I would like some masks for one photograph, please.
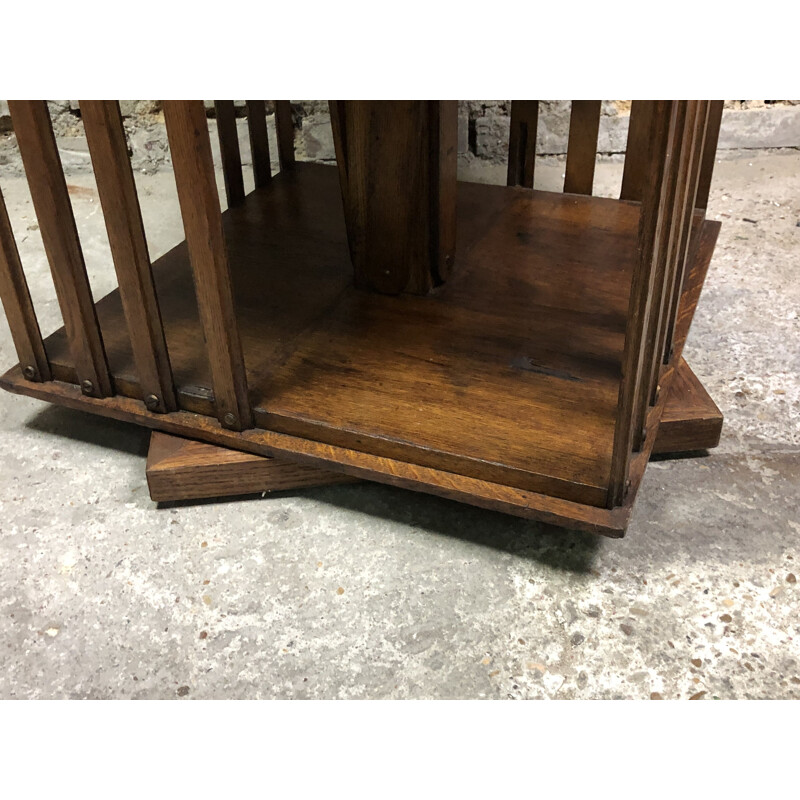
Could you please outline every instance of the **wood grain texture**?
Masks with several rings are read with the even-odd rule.
[[[680,453],[711,449],[719,444],[723,422],[723,415],[689,365],[681,358],[675,370],[668,397],[659,424],[658,432],[652,454]]]
[[[425,295],[448,274],[454,260],[456,211],[457,105],[454,101],[333,101],[333,124],[345,216],[356,286],[390,295],[405,292]]]
[[[647,179],[644,188],[637,243],[637,260],[633,275],[626,318],[626,327],[611,469],[609,499],[610,505],[619,505],[623,502],[629,481],[629,468],[632,452],[640,431],[635,429],[637,405],[645,388],[643,379],[643,352],[651,305],[658,242],[664,219],[663,196],[666,160],[673,101],[647,101],[653,103],[649,116],[650,124],[647,153]]]
[[[164,112],[189,256],[193,273],[196,298],[210,365],[217,418],[228,428],[239,430],[252,426],[252,416],[248,396],[245,368],[233,299],[231,280],[204,107],[202,101],[171,101],[164,101]]]
[[[534,178],[539,106],[539,100],[513,100],[511,104],[511,112],[509,138],[509,151],[507,173],[507,186],[523,186],[529,188],[533,187]]]
[[[233,100],[215,100],[214,102],[225,190],[227,201],[229,207],[240,204],[245,197],[242,166],[234,102]]]
[[[620,199],[637,202],[641,202],[648,177],[648,152],[652,120],[652,115],[654,107],[653,101],[643,100],[634,100],[631,105],[628,134],[621,187]]]
[[[286,459],[265,457],[154,431],[151,435],[146,468],[146,475],[151,499],[160,502],[236,496],[259,492],[287,491],[292,489],[348,483],[358,480],[349,476],[297,464]],[[658,429],[652,454],[682,453],[711,449],[718,445],[724,417],[687,363],[682,358],[676,369]]]
[[[275,118],[277,142],[278,146],[279,167],[281,171],[292,169],[295,163],[294,140],[294,126],[290,100],[275,100]]]
[[[629,283],[636,252],[639,208],[612,200],[465,183],[458,185],[458,251],[464,254],[451,279],[432,296],[381,296],[353,289],[336,168],[300,162],[292,172],[275,175],[269,188],[249,194],[244,204],[223,214],[238,320],[257,425],[442,469],[602,503],[606,494]],[[153,265],[181,409],[213,415],[212,381],[194,295],[186,246],[181,245]],[[136,396],[136,373],[124,331],[117,294],[98,303],[118,391]],[[59,335],[47,340],[54,365],[66,367]]]
[[[709,101],[695,101],[696,109],[687,177],[683,189],[682,207],[679,236],[675,238],[675,252],[671,267],[667,306],[665,310],[664,324],[659,333],[656,345],[656,351],[663,365],[668,364],[672,357],[673,344],[675,333],[675,324],[689,262],[689,250],[692,237],[696,237],[699,229],[698,221],[704,219],[704,209],[696,210],[696,200],[698,189],[699,175],[706,141],[710,107]]]
[[[104,349],[76,225],[49,115],[45,101],[18,101],[9,101],[9,108],[26,174],[67,335],[77,381],[86,394],[101,397],[111,395],[113,391]]]
[[[26,378],[32,381],[43,381],[51,379],[51,371],[31,297],[2,193],[0,191],[0,296],[18,357]]]
[[[720,100],[710,100],[708,120],[706,128],[706,136],[704,143],[702,164],[700,170],[699,184],[696,201],[696,208],[707,209],[717,149],[719,135],[723,113],[724,101]]]
[[[177,409],[171,368],[152,276],[149,254],[119,106],[116,101],[80,101],[80,108],[90,152],[126,321],[143,400],[147,402],[150,410],[165,412]]]
[[[236,496],[260,492],[271,492],[355,482],[355,478],[278,458],[260,456],[154,431],[151,435],[146,467],[146,476],[151,500],[158,502]]]
[[[643,342],[642,391],[638,394],[634,420],[634,449],[639,449],[643,440],[643,430],[650,406],[654,404],[661,364],[661,354],[658,350],[658,336],[668,303],[669,276],[672,272],[675,259],[677,235],[682,227],[684,189],[689,163],[694,117],[688,101],[674,101],[664,168],[664,182],[661,200],[664,218],[656,240],[651,306]]]
[[[264,100],[246,100],[246,105],[249,137],[255,186],[257,188],[261,188],[267,185],[271,178],[271,167],[268,132],[266,117],[266,106]]]
[[[591,195],[592,193],[597,153],[597,147],[601,109],[601,100],[572,100],[564,189],[564,192]]]
[[[266,431],[247,431],[239,434],[226,430],[213,419],[182,411],[167,415],[148,414],[138,402],[120,396],[104,400],[82,397],[74,386],[56,381],[44,384],[34,384],[23,379],[18,366],[0,378],[0,387],[10,391],[184,436],[197,438],[220,446],[268,456],[282,455],[296,462],[335,469],[341,473],[447,497],[482,507],[539,520],[547,523],[619,537],[624,534],[639,484],[655,441],[657,425],[650,428],[650,438],[641,452],[633,457],[631,470],[632,488],[627,494],[623,505],[612,510],[580,504],[432,469]],[[693,248],[692,260],[678,319],[676,344],[680,355],[709,264],[719,230],[719,223],[706,221]],[[653,413],[661,414],[667,393]]]

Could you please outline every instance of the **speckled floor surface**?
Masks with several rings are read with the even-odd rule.
[[[288,495],[158,509],[149,499],[143,473],[148,434],[140,429],[1,393],[0,415],[0,698],[800,698],[800,472],[800,154],[751,154],[719,163],[709,214],[725,223],[685,354],[727,417],[721,446],[708,457],[656,461],[649,466],[626,539],[618,541],[577,534],[379,485],[339,486]],[[24,181],[0,176],[44,330],[61,324]],[[98,297],[115,285],[91,176],[68,177],[94,289]],[[146,223],[154,257],[181,236],[171,173],[140,177]],[[620,164],[603,164],[597,180],[608,193],[620,184]],[[4,320],[0,325],[0,367],[17,362]],[[538,179],[555,181],[563,168],[544,165]],[[472,175],[491,180],[496,170],[472,166]]]

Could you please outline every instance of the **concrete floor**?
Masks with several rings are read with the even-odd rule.
[[[161,508],[150,502],[143,473],[148,434],[141,429],[2,393],[0,412],[0,698],[788,698],[800,696],[800,512],[800,282],[796,279],[800,234],[800,154],[751,154],[719,162],[709,215],[725,222],[685,355],[727,416],[721,446],[708,457],[656,461],[649,466],[625,540],[610,540],[562,530],[376,484],[343,486],[269,497]],[[1,178],[44,331],[61,324],[25,183],[19,177]],[[92,177],[82,173],[68,177],[95,295],[115,286]],[[152,254],[157,257],[182,236],[171,173],[138,177]],[[619,187],[621,164],[601,164],[597,181],[606,194]],[[0,366],[17,362],[4,321],[0,325]],[[502,178],[502,168],[464,164],[465,172],[482,179]],[[546,163],[537,173],[544,185],[555,185],[564,166]]]

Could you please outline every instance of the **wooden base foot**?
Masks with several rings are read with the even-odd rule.
[[[269,491],[282,491],[306,487],[356,482],[352,477],[294,463],[284,459],[264,457],[159,432],[152,431],[146,467],[146,476],[151,499],[160,502],[225,497]]]
[[[674,374],[653,450],[652,454],[666,454],[711,449],[719,444],[723,421],[723,415],[699,380],[685,361],[681,359]]]
[[[147,480],[151,498],[158,502],[213,498],[354,482],[352,477],[297,464],[282,458],[268,458],[154,431],[151,437],[146,469]],[[683,358],[674,376],[653,451],[654,454],[678,453],[714,448],[719,442],[723,419],[722,414]]]

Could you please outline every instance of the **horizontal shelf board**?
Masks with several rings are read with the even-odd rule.
[[[458,184],[458,253],[450,282],[429,296],[385,296],[354,290],[336,169],[328,166],[299,164],[223,215],[239,323],[257,425],[277,432],[595,506],[605,504],[630,277],[635,257],[639,207],[613,200],[465,183]],[[210,375],[184,243],[155,262],[154,273],[181,409],[212,415]],[[117,393],[136,398],[141,397],[118,293],[114,292],[96,304]],[[62,329],[45,342],[57,379],[71,381],[74,377]]]

